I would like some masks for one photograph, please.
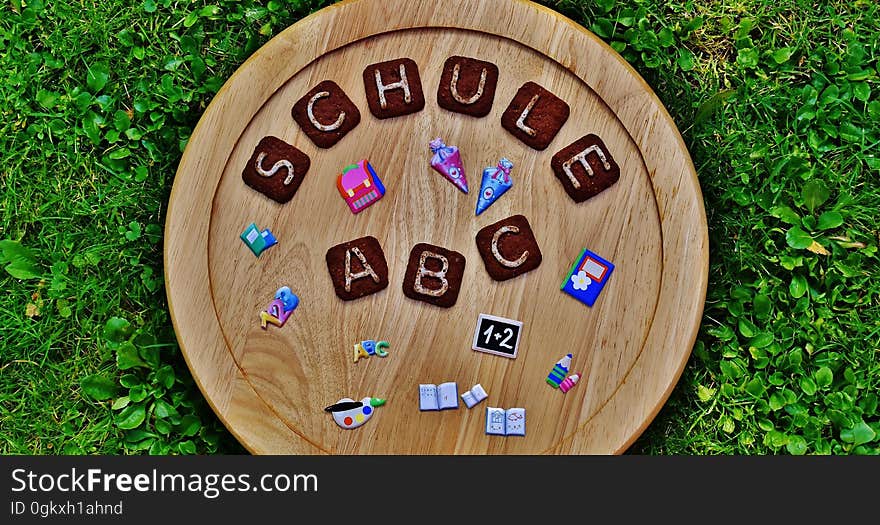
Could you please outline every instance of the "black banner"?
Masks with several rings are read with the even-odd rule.
[[[761,520],[775,514],[789,518],[802,513],[814,519],[823,514],[840,517],[842,500],[850,519],[875,495],[879,458],[667,457],[404,457],[295,457],[216,456],[212,457],[0,457],[0,490],[5,496],[0,523],[75,521],[129,523],[154,523],[158,520],[230,523],[257,518],[275,518],[293,522],[307,516],[332,522],[403,516],[419,522],[425,516],[468,522],[483,514],[491,519],[529,508],[555,520],[624,513],[628,523],[640,515],[652,518],[707,514],[706,519],[754,504]]]

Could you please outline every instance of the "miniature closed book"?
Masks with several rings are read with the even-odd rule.
[[[512,408],[505,410],[501,408],[487,407],[486,424],[486,434],[497,435],[510,435],[525,436],[525,408]]]
[[[458,409],[458,401],[457,386],[455,382],[447,382],[439,385],[429,384],[419,384],[419,400],[420,410],[424,411],[450,409]]]

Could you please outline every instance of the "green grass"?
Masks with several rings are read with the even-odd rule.
[[[880,453],[880,355],[880,257],[878,253],[880,75],[880,10],[874,2],[777,2],[765,0],[690,2],[564,0],[547,4],[588,27],[625,56],[655,89],[682,131],[697,168],[706,203],[711,247],[709,288],[702,328],[692,357],[667,405],[630,451],[649,454]],[[196,3],[146,0],[135,6],[123,1],[13,0],[0,8],[0,194],[0,264],[0,438],[1,453],[202,453],[243,451],[211,413],[184,366],[171,328],[162,279],[162,230],[166,203],[182,148],[205,106],[230,74],[268,38],[325,3],[293,0]]]

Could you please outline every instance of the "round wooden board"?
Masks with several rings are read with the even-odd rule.
[[[333,5],[291,26],[254,54],[221,89],[196,127],[181,161],[169,203],[165,247],[166,285],[174,326],[189,367],[211,406],[244,446],[256,453],[429,454],[620,453],[643,431],[670,394],[690,354],[702,314],[708,273],[707,224],[697,177],[679,132],[655,95],[631,67],[591,33],[546,8],[527,2],[360,0]],[[491,280],[474,244],[476,232],[482,227],[519,212],[529,219],[544,257],[540,268],[503,283]],[[421,241],[459,251],[468,259],[458,303],[448,310],[404,297],[401,288],[409,251]],[[579,205],[569,198],[549,166],[553,154],[588,132],[601,137],[622,169],[618,184]],[[389,266],[389,287],[376,294],[346,303],[335,296],[324,258],[329,247],[369,234],[380,240]],[[241,171],[261,137],[276,135],[309,155],[312,165],[294,199],[281,206],[243,184]],[[501,127],[501,116],[517,89],[527,81],[535,81],[569,103],[572,115],[546,151],[531,150]],[[331,149],[317,149],[290,116],[292,104],[325,78],[336,81],[360,109],[362,122]],[[367,107],[362,76],[365,65],[408,56],[418,64],[426,102],[422,112],[385,120],[375,119]],[[444,61],[457,54],[495,63],[501,72],[491,114],[479,119],[439,108],[436,93]],[[594,307],[588,308],[558,289],[583,248],[596,252],[617,266]],[[368,157],[388,190],[383,200],[354,216],[336,192],[335,179],[343,166]],[[472,335],[480,312],[520,320],[524,325],[517,359],[509,359],[471,350]],[[473,409],[419,412],[418,384],[456,381],[461,392],[480,382],[490,397]],[[430,168],[428,142],[437,135],[460,147],[472,191],[466,196]],[[503,156],[514,161],[512,189],[479,217],[474,215],[481,170]],[[339,428],[322,409],[344,397],[359,399],[367,395],[389,400],[364,427],[349,431]],[[526,437],[486,436],[485,406],[527,409]],[[281,285],[289,285],[302,299],[285,326],[260,329],[258,317]],[[583,371],[583,380],[565,395],[544,383],[550,368],[566,352],[574,353],[573,371]],[[280,243],[256,258],[238,237],[250,222],[272,230]],[[352,344],[372,338],[390,341],[390,355],[352,362]]]

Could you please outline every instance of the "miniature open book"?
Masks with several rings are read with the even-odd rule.
[[[505,410],[501,408],[487,407],[486,424],[486,433],[493,435],[510,435],[525,436],[525,417],[526,413],[524,408],[512,408]]]
[[[464,402],[469,409],[482,401],[489,396],[481,385],[482,384],[477,384],[469,390],[463,393],[461,397]]]
[[[439,385],[429,384],[419,384],[419,400],[420,410],[425,411],[433,410],[454,409],[458,409],[458,401],[457,386],[455,382],[447,382]]]

